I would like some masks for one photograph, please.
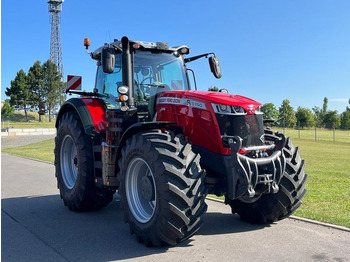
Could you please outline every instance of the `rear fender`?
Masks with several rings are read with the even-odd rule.
[[[82,123],[86,134],[91,136],[95,136],[99,135],[106,130],[106,124],[105,117],[106,107],[104,103],[101,99],[95,98],[71,98],[64,103],[61,108],[58,115],[55,126],[58,128],[59,122],[63,115],[65,113],[73,111],[78,114]]]

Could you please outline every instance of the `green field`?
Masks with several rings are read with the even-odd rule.
[[[304,139],[296,139],[292,132],[287,130],[286,133],[292,135],[294,144],[300,147],[301,156],[306,162],[306,173],[308,174],[307,193],[303,201],[303,205],[296,211],[295,215],[307,218],[339,225],[350,227],[350,141],[346,138],[350,136],[350,131],[342,133],[343,142],[319,141]],[[42,142],[21,147],[16,148],[4,149],[3,152],[39,159],[50,162],[54,162],[53,148],[54,150],[54,140],[50,139]]]
[[[49,117],[47,116],[46,115],[42,116],[42,122],[39,122],[39,117],[38,113],[34,112],[28,112],[28,118],[29,122],[26,122],[24,112],[22,111],[15,111],[14,115],[8,119],[1,119],[1,127],[2,129],[9,128],[54,128],[55,126],[55,119],[52,119],[52,122],[49,122]]]
[[[320,221],[327,222],[350,227],[350,143],[318,141],[293,139],[294,144],[300,147],[301,156],[306,162],[306,173],[308,174],[307,193],[303,201],[303,205],[296,211],[295,215]]]
[[[25,146],[17,147],[2,149],[2,152],[21,156],[40,160],[52,163],[54,162],[54,139],[49,139],[37,143],[31,144]]]
[[[318,128],[317,127],[316,134],[314,129],[303,129],[299,130],[293,129],[286,129],[284,130],[286,135],[291,137],[295,139],[299,139],[299,135],[301,140],[325,141],[342,142],[350,143],[350,131],[337,129],[333,131],[333,130],[328,129]],[[280,132],[283,132],[283,128],[279,128]]]

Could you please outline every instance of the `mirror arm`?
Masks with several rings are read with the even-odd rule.
[[[206,57],[207,59],[208,55],[212,55],[216,56],[215,55],[214,53],[206,53],[204,54],[203,54],[196,56],[188,58],[185,58],[184,61],[186,63],[194,61],[200,58],[205,57]]]

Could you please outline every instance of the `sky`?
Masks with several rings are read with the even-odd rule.
[[[81,1],[65,0],[62,7],[60,29],[63,54],[64,78],[67,74],[83,76],[83,89],[90,91],[94,85],[96,69],[96,62],[87,55],[83,43],[84,37],[89,37],[91,44],[90,50],[94,50],[107,42],[126,36],[130,39],[157,42],[167,42],[170,46],[187,45],[191,49],[190,56],[214,51],[220,61],[223,77],[217,80],[211,73],[206,59],[197,60],[188,66],[195,70],[198,90],[206,90],[211,86],[228,89],[230,93],[246,96],[262,103],[274,103],[278,109],[284,99],[289,99],[295,110],[299,106],[311,108],[315,106],[322,107],[324,97],[328,98],[328,109],[343,112],[348,104],[350,96],[350,0],[293,0],[288,1],[272,0],[218,0],[138,1],[85,0]],[[46,0],[24,1],[2,0],[1,5],[1,100],[6,99],[5,90],[21,68],[26,72],[38,60],[45,62],[50,56],[50,16]]]

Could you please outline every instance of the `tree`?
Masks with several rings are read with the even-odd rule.
[[[323,118],[321,109],[319,107],[315,106],[312,109],[312,110],[314,113],[314,120],[315,124],[317,127],[321,127],[322,125],[322,118]]]
[[[293,108],[290,104],[290,102],[288,99],[284,99],[286,100],[283,100],[282,104],[279,109],[278,121],[279,125],[283,127],[294,128],[296,123],[296,118],[295,113]]]
[[[263,113],[264,119],[275,120],[279,119],[278,118],[278,111],[273,103],[266,103],[261,106],[261,110]],[[273,125],[275,125],[274,123]]]
[[[66,85],[61,80],[62,74],[57,70],[57,66],[51,60],[47,60],[43,65],[43,79],[44,85],[47,91],[46,103],[49,114],[49,120],[51,123],[52,110],[53,112],[54,107],[62,101],[62,95]]]
[[[41,65],[40,61],[36,61],[33,66],[29,68],[27,79],[28,84],[31,91],[33,95],[33,100],[31,103],[32,106],[38,108],[39,120],[40,123],[42,121],[42,117],[45,113],[45,102],[47,95],[47,91],[45,87],[44,88],[43,75],[43,69]]]
[[[322,113],[325,115],[327,113],[328,109],[328,99],[326,96],[323,101]]]
[[[341,115],[341,128],[344,129],[350,129],[350,107],[349,110],[344,111]]]
[[[4,117],[5,120],[12,116],[13,116],[14,112],[14,108],[11,106],[9,100],[7,100],[9,99],[5,100],[3,107],[1,109],[1,117]]]
[[[25,72],[21,69],[21,70],[17,72],[15,79],[10,82],[10,88],[6,88],[5,94],[10,97],[10,105],[13,106],[18,106],[23,107],[25,114],[26,121],[28,122],[28,116],[27,112],[28,108],[32,102],[33,95],[28,86],[27,81],[27,76]]]
[[[338,128],[340,125],[340,116],[339,116],[337,111],[336,110],[334,111],[327,111],[323,118],[323,123],[326,128]]]
[[[299,106],[296,113],[296,117],[298,122],[298,126],[302,127],[300,128],[308,127],[312,127],[314,124],[315,123],[313,115],[311,110],[307,108],[304,108]]]

